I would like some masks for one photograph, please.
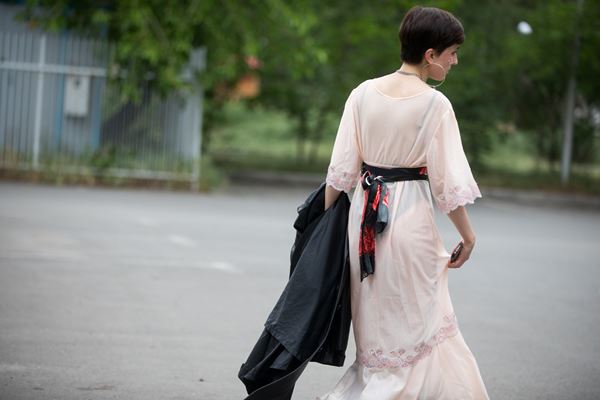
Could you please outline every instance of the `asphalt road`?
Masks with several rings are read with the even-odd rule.
[[[269,189],[236,187],[211,195],[113,189],[40,186],[0,182],[0,400],[37,399],[116,399],[139,400],[188,399],[214,400],[242,399],[246,393],[236,374],[260,334],[265,319],[286,282],[296,209],[311,189]],[[600,211],[546,207],[542,204],[520,205],[483,199],[469,208],[479,243],[471,259],[462,269],[451,272],[450,289],[461,330],[474,354],[492,399],[600,399]],[[310,399],[331,389],[354,359],[354,344],[350,344],[344,369],[311,364],[298,382],[294,399]],[[458,239],[445,215],[436,216],[449,249]]]

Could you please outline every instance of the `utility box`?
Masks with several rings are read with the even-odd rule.
[[[90,76],[72,75],[66,77],[65,84],[64,112],[67,116],[80,117],[86,117],[88,114],[89,101],[90,83]]]

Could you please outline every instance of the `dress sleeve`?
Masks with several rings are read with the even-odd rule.
[[[340,191],[349,192],[356,183],[359,177],[360,167],[363,158],[358,143],[358,122],[356,108],[356,104],[353,91],[346,101],[334,144],[331,158],[327,173],[326,183],[335,189]]]
[[[427,168],[432,194],[439,209],[445,213],[449,212],[468,203],[473,203],[476,198],[482,196],[473,176],[467,159],[463,149],[458,125],[453,109],[449,108],[444,114],[434,134],[427,153]]]

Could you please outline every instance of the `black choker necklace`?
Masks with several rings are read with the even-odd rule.
[[[415,73],[407,72],[399,70],[395,71],[400,74],[407,75],[411,75],[416,76],[420,78],[421,78],[419,74]]]

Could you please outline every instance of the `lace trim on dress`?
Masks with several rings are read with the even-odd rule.
[[[358,178],[358,173],[352,174],[337,170],[334,166],[329,166],[327,175],[326,179],[326,183],[334,188],[334,189],[348,193],[352,189],[356,183]]]
[[[412,349],[405,349],[401,348],[387,353],[380,349],[370,349],[359,354],[358,360],[365,368],[384,368],[388,369],[412,367],[418,363],[422,359],[431,354],[434,346],[440,344],[448,338],[455,336],[458,332],[457,320],[454,313],[444,317],[444,324],[434,336],[426,342],[422,342]]]
[[[437,202],[441,212],[448,213],[460,206],[474,203],[475,199],[482,196],[478,187],[476,184],[470,184],[466,187],[460,186],[455,186],[451,187],[437,197]]]

